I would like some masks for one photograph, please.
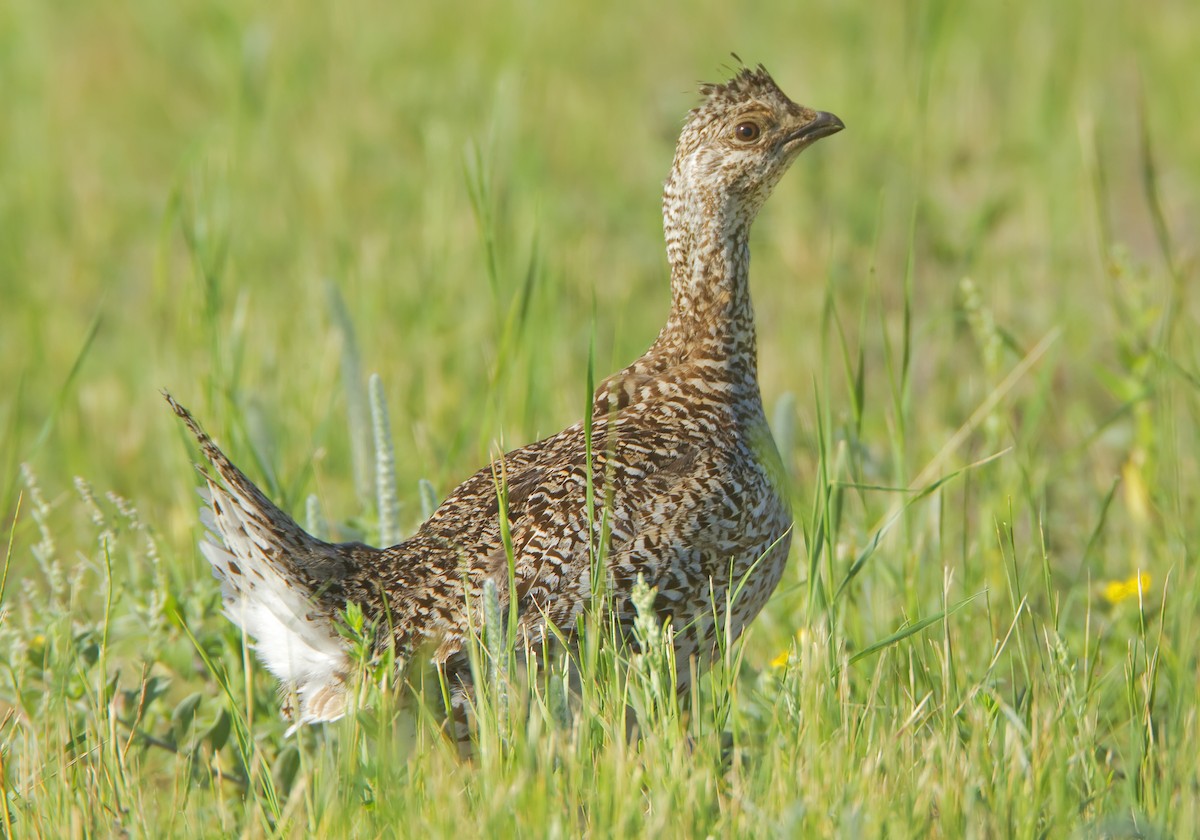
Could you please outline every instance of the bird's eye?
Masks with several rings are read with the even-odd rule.
[[[749,121],[745,121],[738,124],[735,128],[734,133],[736,138],[742,142],[752,142],[760,137],[761,129],[757,122]]]

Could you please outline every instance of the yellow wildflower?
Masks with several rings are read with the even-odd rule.
[[[1151,578],[1148,573],[1140,571],[1127,579],[1110,581],[1104,586],[1103,595],[1108,602],[1114,605],[1131,598],[1135,598],[1146,593],[1151,583]]]
[[[786,649],[779,654],[768,663],[770,668],[777,669],[786,667],[791,659],[791,649]],[[807,629],[802,627],[796,631],[795,635],[798,643],[803,644],[807,639],[808,634]]]

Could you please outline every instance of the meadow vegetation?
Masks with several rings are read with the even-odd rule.
[[[1200,835],[1200,331],[1200,122],[1195,105],[1197,2],[818,3],[445,3],[11,2],[0,5],[0,551],[0,837],[253,837],[494,836],[1190,837]],[[587,628],[581,697],[570,699],[556,662],[513,668],[512,639],[481,639],[475,654],[483,686],[476,757],[463,763],[438,734],[437,689],[417,668],[404,686],[366,652],[369,630],[351,610],[345,631],[362,644],[360,708],[341,722],[288,735],[274,683],[221,612],[218,588],[198,550],[195,454],[157,392],[168,387],[285,510],[342,540],[411,532],[431,505],[496,452],[557,431],[580,417],[590,381],[634,359],[654,338],[669,305],[658,196],[696,81],[722,78],[732,50],[767,67],[793,99],[839,114],[849,128],[803,155],[755,226],[753,275],[764,396],[791,482],[797,534],[785,579],[760,618],[683,705],[663,689],[672,666],[653,621],[639,624],[645,653],[617,649],[600,621]],[[378,504],[370,396],[388,408],[397,503]],[[628,706],[642,737],[625,737]]]

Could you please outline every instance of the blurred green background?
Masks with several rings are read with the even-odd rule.
[[[220,390],[256,404],[284,429],[330,448],[329,481],[345,476],[341,432],[320,430],[337,414],[337,344],[323,281],[339,286],[357,328],[365,369],[380,372],[390,397],[405,475],[437,477],[441,489],[485,458],[489,438],[519,443],[575,420],[593,317],[601,372],[642,352],[663,319],[668,301],[657,195],[697,79],[722,78],[734,49],[750,63],[764,62],[794,99],[839,113],[850,130],[811,153],[784,182],[756,229],[754,277],[766,401],[792,390],[807,404],[818,353],[817,319],[828,287],[853,329],[869,297],[867,352],[875,352],[880,325],[895,330],[911,246],[916,385],[937,392],[915,429],[931,440],[975,399],[955,308],[960,278],[968,275],[1021,348],[1057,325],[1065,388],[1052,429],[1064,447],[1115,406],[1094,378],[1122,324],[1104,246],[1119,243],[1134,264],[1162,272],[1163,260],[1141,176],[1143,131],[1153,144],[1161,209],[1181,268],[1195,251],[1200,134],[1194,103],[1196,13],[1190,3],[896,4],[483,5],[10,2],[0,14],[5,115],[0,132],[0,293],[3,297],[0,365],[6,507],[13,506],[13,465],[26,458],[47,475],[82,474],[148,500],[167,497],[179,483],[178,451],[156,390],[166,386],[213,423],[224,408],[204,402]],[[533,265],[535,323],[519,349],[520,373],[494,374],[504,315]],[[492,279],[468,181],[485,182],[497,266]],[[63,387],[93,322],[97,332],[70,387]],[[277,454],[289,471],[309,453],[290,447]],[[449,444],[464,429],[480,445],[462,452]],[[1162,284],[1144,284],[1155,306],[1167,299]]]
[[[967,652],[965,685],[992,685],[991,649],[1023,613],[1032,650],[1060,631],[1062,656],[1101,679],[1079,713],[1099,724],[1095,756],[1138,727],[1194,739],[1198,591],[1192,556],[1200,538],[1200,354],[1196,284],[1200,203],[1200,3],[1157,2],[637,3],[304,3],[7,0],[0,11],[0,521],[11,534],[7,636],[16,651],[53,635],[36,609],[48,590],[45,533],[85,583],[65,600],[64,628],[99,620],[96,524],[70,487],[74,476],[131,500],[165,552],[162,568],[139,547],[113,557],[117,616],[154,590],[216,635],[229,630],[211,610],[216,588],[195,549],[195,481],[177,425],[157,391],[167,387],[292,512],[313,492],[331,519],[371,531],[371,496],[356,486],[346,394],[378,371],[391,409],[405,528],[419,522],[418,479],[443,496],[501,445],[510,448],[556,431],[581,416],[591,342],[599,377],[637,357],[656,335],[669,303],[658,194],[698,80],[722,80],[738,55],[765,64],[792,99],[839,114],[849,128],[803,155],[754,228],[752,287],[758,315],[762,391],[792,477],[800,534],[788,576],[751,637],[747,662],[765,668],[800,628],[825,622],[837,644],[854,651],[941,605],[989,589],[945,638]],[[836,609],[810,600],[817,575],[833,591],[901,493],[1002,451],[1006,454],[935,493],[861,569]],[[1185,750],[1157,769],[1117,759],[1108,790],[1180,830]],[[110,638],[113,661],[167,670],[192,650],[176,625],[150,644],[134,619]],[[1150,668],[1121,658],[1156,625],[1170,676],[1139,713],[1129,693]],[[1158,607],[1133,619],[1103,589],[1143,570],[1149,574]],[[810,568],[818,511],[835,510],[830,550]],[[31,518],[30,483],[18,466],[28,462],[45,508]],[[914,701],[898,663],[887,697]],[[996,688],[1017,707],[1031,678]],[[1056,788],[1052,814],[1086,808]],[[847,783],[835,774],[813,782],[812,796]],[[1071,826],[1070,817],[1032,817],[1029,825]],[[351,332],[360,369],[342,368]],[[207,679],[182,669],[175,692]]]

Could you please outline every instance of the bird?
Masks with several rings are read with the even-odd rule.
[[[784,573],[792,535],[792,515],[784,468],[768,427],[758,381],[756,331],[749,285],[749,237],[752,224],[777,183],[804,149],[845,127],[837,116],[793,103],[762,65],[738,68],[725,82],[700,85],[701,102],[688,113],[663,190],[662,209],[672,304],[665,324],[644,355],[597,385],[589,420],[497,457],[453,490],[410,537],[391,547],[326,542],[305,532],[229,459],[183,406],[164,390],[167,401],[195,438],[204,457],[201,519],[209,531],[200,547],[221,587],[225,613],[252,641],[260,661],[298,700],[293,726],[336,720],[346,713],[354,666],[339,620],[352,603],[379,629],[376,648],[394,647],[399,662],[424,650],[451,686],[449,715],[468,715],[473,693],[467,642],[479,629],[481,597],[492,582],[505,620],[513,614],[525,639],[571,639],[598,586],[606,589],[616,625],[629,640],[635,617],[631,594],[639,579],[654,588],[653,613],[673,630],[679,692],[684,695],[724,639],[736,639],[761,610]]]

